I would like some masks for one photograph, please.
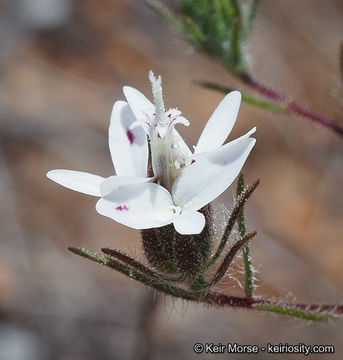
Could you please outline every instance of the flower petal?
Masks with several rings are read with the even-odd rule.
[[[119,176],[111,176],[107,178],[101,183],[100,188],[101,196],[104,197],[109,194],[113,191],[121,188],[124,186],[131,184],[143,182],[148,182],[153,180],[153,178],[149,178],[145,177],[141,178],[137,177]]]
[[[222,146],[221,149],[224,149],[234,145],[239,142],[251,137],[249,136],[256,132],[256,127],[254,127],[245,134],[237,138]],[[196,161],[200,160],[202,158],[207,156],[211,151],[205,151],[207,152],[202,152],[194,155],[193,158]]]
[[[155,107],[153,103],[144,96],[141,92],[136,89],[129,86],[124,86],[123,91],[129,105],[137,120],[141,121],[145,121],[145,115],[148,111],[153,113],[155,111]]]
[[[92,174],[84,172],[69,170],[59,169],[49,171],[46,175],[48,178],[65,187],[82,193],[94,196],[101,197],[100,190],[100,185],[105,179],[105,178]]]
[[[173,198],[175,205],[180,206],[185,211],[198,210],[215,199],[227,189],[238,175],[256,140],[252,138],[249,138],[229,146],[224,146],[209,153],[184,170],[174,182],[172,190]]]
[[[182,137],[179,133],[174,127],[172,133],[176,140],[184,151],[186,156],[189,157],[193,156],[192,155],[192,153],[188,146]]]
[[[111,116],[111,121],[109,129],[109,144],[112,160],[115,168],[116,174],[121,176],[144,177],[147,175],[148,150],[147,138],[146,134],[142,126],[138,123],[135,124],[136,119],[129,106],[125,101],[118,101],[114,104]]]
[[[202,132],[197,144],[195,148],[195,153],[198,153],[206,151],[213,150],[221,146],[224,142],[228,136],[232,129],[235,123],[237,116],[241,100],[241,95],[239,91],[234,91],[227,94],[215,110],[206,125]]]
[[[173,221],[174,226],[177,232],[178,232],[183,235],[199,234],[203,229],[205,225],[205,218],[203,214],[196,211],[192,211],[190,212],[182,213],[178,218]]]
[[[120,190],[115,190],[98,201],[96,205],[96,209],[99,214],[109,217],[120,223],[135,229],[144,229],[164,226],[172,222],[176,216],[173,209],[175,208],[170,194],[167,190],[159,185],[152,183],[137,183],[124,186]]]

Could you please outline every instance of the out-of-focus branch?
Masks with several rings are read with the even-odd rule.
[[[202,0],[180,0],[180,6],[183,17],[180,21],[163,4],[155,0],[146,0],[151,8],[179,31],[196,49],[215,61],[223,65],[228,72],[239,79],[253,90],[268,99],[270,101],[264,101],[247,94],[243,93],[243,100],[251,104],[268,110],[297,115],[310,121],[321,125],[343,137],[343,127],[334,120],[323,115],[296,101],[291,96],[286,96],[256,80],[251,74],[248,68],[244,48],[247,39],[252,30],[258,2],[254,0],[250,2],[247,10],[237,1],[220,0],[216,1]],[[201,81],[197,83],[202,86],[224,92],[228,92],[229,88],[214,83]],[[343,70],[343,51],[341,45],[340,66]]]

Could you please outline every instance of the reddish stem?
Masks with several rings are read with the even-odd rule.
[[[264,85],[259,83],[248,74],[243,74],[239,76],[243,82],[253,88],[258,92],[266,97],[272,101],[284,104],[289,112],[293,113],[318,123],[325,127],[329,128],[338,134],[343,137],[343,128],[337,124],[332,120],[323,115],[314,112],[310,109],[300,104],[294,100]]]
[[[314,304],[292,303],[287,304],[273,300],[266,299],[260,298],[245,298],[233,296],[226,295],[218,291],[211,291],[207,296],[207,302],[213,304],[223,307],[227,306],[232,307],[242,308],[249,309],[253,310],[257,305],[278,305],[282,304],[283,307],[287,307],[295,309],[301,311],[311,311],[315,312],[319,310],[320,313],[327,312],[334,312],[335,315],[343,314],[343,305],[322,305]]]

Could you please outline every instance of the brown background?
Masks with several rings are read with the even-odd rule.
[[[310,324],[277,316],[249,312],[212,309],[163,297],[157,297],[141,285],[109,270],[68,253],[67,246],[81,246],[96,250],[104,246],[127,250],[131,254],[142,257],[138,233],[98,215],[94,209],[95,199],[57,186],[45,177],[46,171],[56,168],[76,169],[108,176],[113,173],[106,139],[110,113],[114,100],[123,99],[121,86],[132,85],[151,97],[147,75],[150,68],[163,76],[166,106],[177,106],[191,122],[191,127],[181,129],[189,145],[195,144],[203,126],[223,95],[191,85],[194,79],[214,80],[243,90],[240,83],[227,75],[223,69],[196,52],[141,1],[127,0],[50,0],[40,1],[8,0],[1,3],[0,45],[0,360],[41,360],[142,359],[211,358],[193,354],[192,347],[195,342],[232,342],[263,345],[277,343],[333,344],[337,349],[335,355],[316,355],[310,359],[341,359],[343,355],[342,321],[325,324]],[[244,169],[248,181],[260,177],[262,182],[247,208],[250,229],[259,231],[251,250],[260,285],[257,294],[315,302],[342,303],[343,276],[342,215],[342,140],[327,130],[302,119],[277,115],[243,104],[231,139],[257,125],[257,144]],[[247,48],[254,77],[342,123],[342,84],[338,65],[339,47],[343,37],[343,2],[339,0],[263,1],[259,5],[254,33]],[[215,358],[298,359],[303,355],[262,355],[218,356]],[[228,293],[242,294],[236,280],[228,278],[219,285]],[[221,199],[229,209],[234,190],[230,188]]]

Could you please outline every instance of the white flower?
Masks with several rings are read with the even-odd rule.
[[[242,137],[223,145],[236,120],[241,98],[240,93],[236,91],[227,95],[219,105],[207,123],[200,137],[193,154],[174,127],[178,123],[188,126],[190,122],[181,116],[181,112],[176,109],[165,110],[162,96],[161,77],[156,78],[151,71],[149,75],[152,86],[155,105],[136,89],[125,86],[123,90],[128,103],[116,102],[112,113],[109,140],[112,159],[118,176],[112,176],[106,179],[90,174],[65,170],[55,170],[48,173],[48,177],[62,185],[84,193],[102,197],[96,204],[96,209],[99,213],[127,226],[137,229],[157,228],[172,223],[177,231],[182,234],[196,234],[201,232],[205,224],[205,218],[198,210],[215,199],[227,189],[237,176],[255,143],[255,139],[248,137],[255,131],[255,127]],[[146,175],[148,146],[145,132],[149,135],[155,183],[150,182]]]

